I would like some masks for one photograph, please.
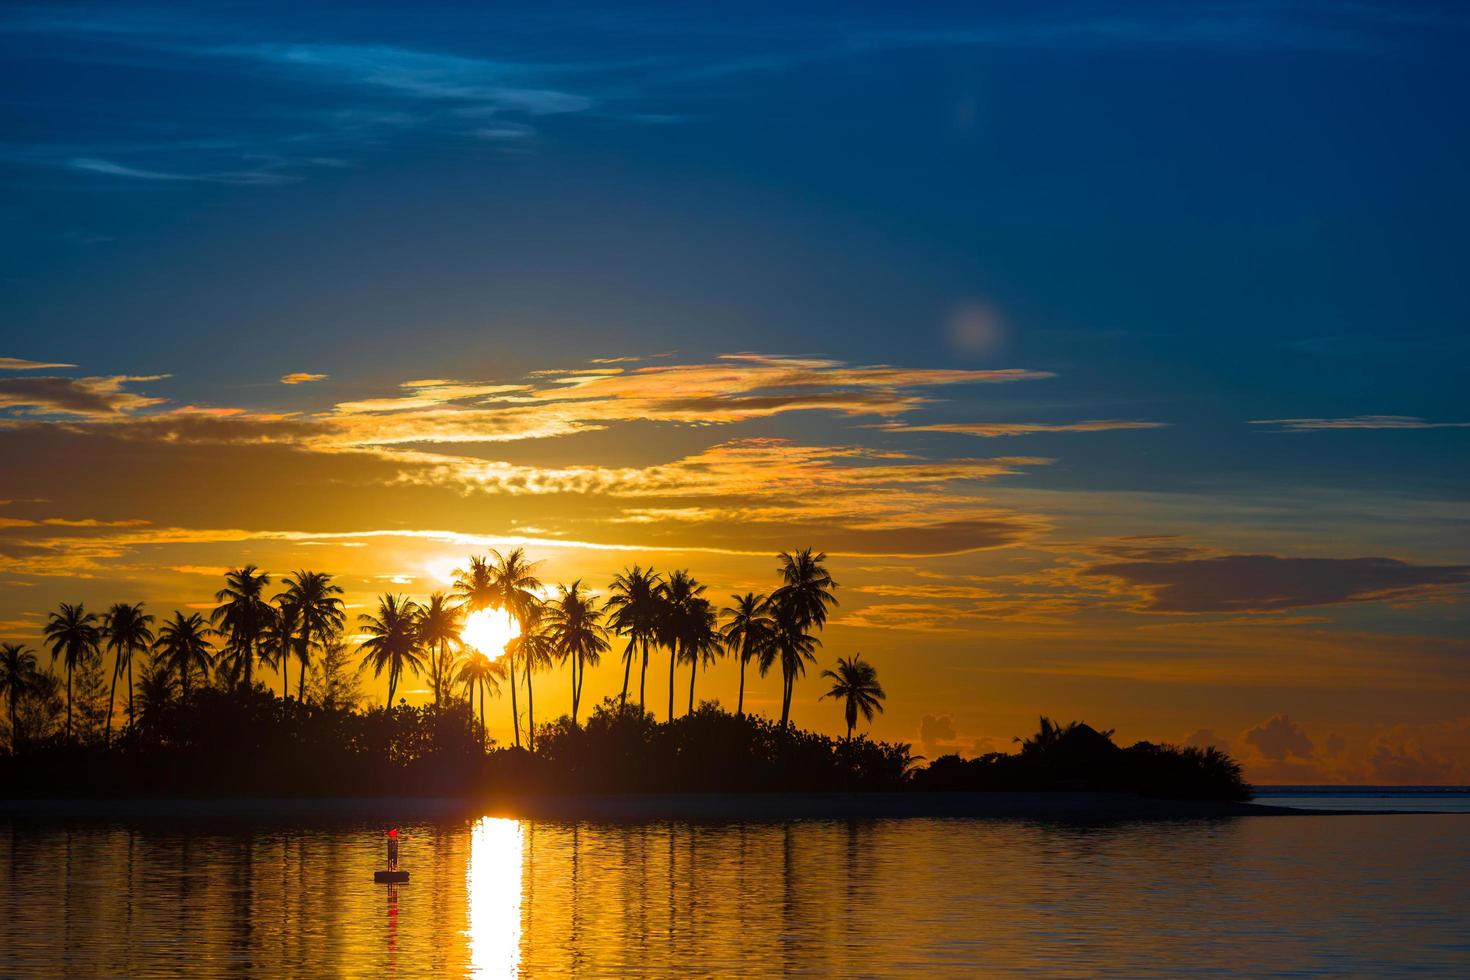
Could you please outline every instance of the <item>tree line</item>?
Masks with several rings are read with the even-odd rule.
[[[645,713],[649,666],[660,653],[668,652],[667,720],[674,721],[678,667],[688,666],[687,714],[694,714],[697,676],[727,655],[739,664],[736,718],[743,718],[747,670],[752,664],[761,677],[776,669],[782,678],[781,731],[788,730],[795,686],[815,660],[836,588],[823,555],[806,548],[778,555],[778,585],[768,594],[731,595],[729,605],[718,609],[687,569],[663,573],[634,564],[615,576],[600,604],[580,580],[546,590],[522,548],[470,557],[448,592],[434,592],[423,603],[389,592],[379,597],[376,610],[358,617],[356,651],[349,650],[343,592],[328,573],[303,570],[286,575],[272,596],[270,576],[252,564],[229,570],[208,616],[179,610],[161,624],[139,603],[116,603],[99,616],[78,604],[62,603],[44,626],[45,646],[65,677],[65,742],[73,742],[74,682],[80,673],[88,687],[96,687],[104,651],[113,655],[102,741],[111,744],[118,683],[125,680],[127,728],[137,726],[135,692],[148,706],[180,697],[185,701],[203,684],[222,689],[254,689],[256,668],[274,669],[281,676],[281,701],[291,701],[291,667],[297,667],[295,702],[306,703],[310,676],[313,698],[322,705],[357,707],[357,675],[387,676],[389,707],[405,675],[427,676],[436,710],[463,695],[484,736],[486,697],[508,689],[515,746],[523,744],[519,695],[526,697],[526,747],[536,750],[535,675],[560,667],[570,669],[570,725],[577,728],[586,671],[617,645],[624,672],[617,710],[628,708],[636,666],[638,716]],[[22,720],[27,708],[59,697],[60,679],[21,643],[0,644],[0,694],[6,698],[13,751],[32,722]],[[854,654],[821,673],[832,685],[822,696],[842,703],[849,742],[859,721],[882,711],[885,695],[872,665]],[[483,610],[503,610],[519,630],[502,651],[475,649],[464,637],[466,617]],[[356,673],[346,669],[353,655],[360,659]]]

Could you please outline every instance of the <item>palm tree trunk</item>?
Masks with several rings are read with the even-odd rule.
[[[675,678],[676,652],[676,647],[671,644],[670,649],[669,695],[668,696],[668,720],[673,721],[673,715]]]
[[[488,739],[484,716],[485,712],[485,691],[484,680],[479,680],[480,692],[480,707],[479,712],[482,738],[482,742],[488,741]]]
[[[527,736],[528,748],[531,752],[535,751],[534,695],[532,680],[533,671],[531,662],[528,658],[524,672],[527,687],[528,707],[528,727]]]
[[[112,725],[113,704],[115,695],[115,690],[120,670],[120,663],[115,660],[114,671],[114,675],[111,683],[109,697],[109,702],[105,732],[104,743],[106,745],[110,744],[110,736]]]
[[[687,714],[692,715],[693,711],[695,683],[698,669],[698,663],[697,658],[691,661],[691,679],[689,689],[689,698]]]
[[[647,639],[642,640],[642,663],[640,677],[639,702],[640,716],[644,714],[645,710],[645,691],[646,675],[649,664],[649,647]]]
[[[304,704],[304,683],[309,657],[309,644],[306,648],[307,656],[301,659],[298,684],[298,701]]]
[[[280,657],[280,671],[282,675],[283,687],[282,701],[289,700],[289,665],[288,652],[283,648]]]
[[[575,687],[574,710],[573,716],[574,726],[576,723],[576,715],[581,699],[583,684],[585,680],[586,668],[586,664],[583,663],[579,665]]]
[[[785,672],[783,680],[783,702],[782,715],[780,724],[783,729],[787,726],[789,719],[789,715],[792,690],[792,676],[789,672]]]
[[[574,730],[576,726],[576,699],[581,691],[576,690],[576,654],[572,654],[572,726]]]
[[[743,698],[745,683],[745,672],[747,659],[742,652],[740,659],[740,671],[739,690],[737,702],[737,717],[743,718]]]
[[[397,676],[397,669],[390,669],[389,678],[389,684],[387,706],[390,710],[393,706],[394,696],[396,690]]]
[[[620,696],[619,707],[621,712],[626,704],[627,693],[630,680],[631,666],[636,650],[636,641],[630,638],[629,642],[625,655],[625,671],[622,689]]]
[[[128,705],[129,725],[130,731],[134,726],[135,722],[134,709],[134,688],[132,651],[129,649],[128,666],[128,678],[129,682],[128,695]]]
[[[71,744],[73,727],[72,724],[72,700],[73,686],[72,682],[73,670],[72,664],[68,660],[67,667],[67,731],[66,735],[68,744]]]
[[[515,662],[513,654],[509,654],[509,673],[513,719],[514,740],[517,748],[521,746],[518,710],[517,703],[515,671]],[[483,693],[482,695],[482,710],[483,708]]]

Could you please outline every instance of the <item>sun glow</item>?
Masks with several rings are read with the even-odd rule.
[[[471,612],[465,619],[461,632],[461,640],[468,646],[486,655],[489,659],[494,660],[503,654],[506,645],[520,634],[519,624],[506,612],[498,608],[487,608]]]

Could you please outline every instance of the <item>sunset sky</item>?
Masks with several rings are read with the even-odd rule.
[[[1043,713],[1117,729],[1119,738],[1223,744],[1262,782],[1470,783],[1470,340],[1470,114],[1470,20],[1459,5],[1260,3],[989,4],[974,12],[788,4],[724,15],[673,3],[605,12],[456,4],[277,5],[6,4],[0,21],[0,637],[39,645],[40,624],[59,601],[205,610],[230,565],[337,573],[354,618],[385,590],[427,596],[470,554],[524,544],[546,581],[605,585],[627,563],[691,569],[714,597],[775,587],[776,551],[808,546],[827,552],[841,601],[792,710],[798,725],[843,731],[814,674],[855,651],[874,663],[890,697],[872,732],[931,756],[1005,749]],[[697,694],[733,705],[737,665],[727,659],[700,678]],[[537,680],[538,721],[569,707],[566,675]],[[616,656],[589,674],[586,698],[617,692]],[[780,713],[775,675],[752,682],[756,710]],[[510,737],[509,704],[491,704],[492,735]]]

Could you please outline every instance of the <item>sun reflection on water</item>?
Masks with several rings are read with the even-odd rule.
[[[486,817],[478,821],[471,830],[470,858],[467,872],[468,914],[467,935],[472,975],[482,977],[518,977],[520,969],[522,922],[522,859],[524,843],[522,824],[514,819]]]

